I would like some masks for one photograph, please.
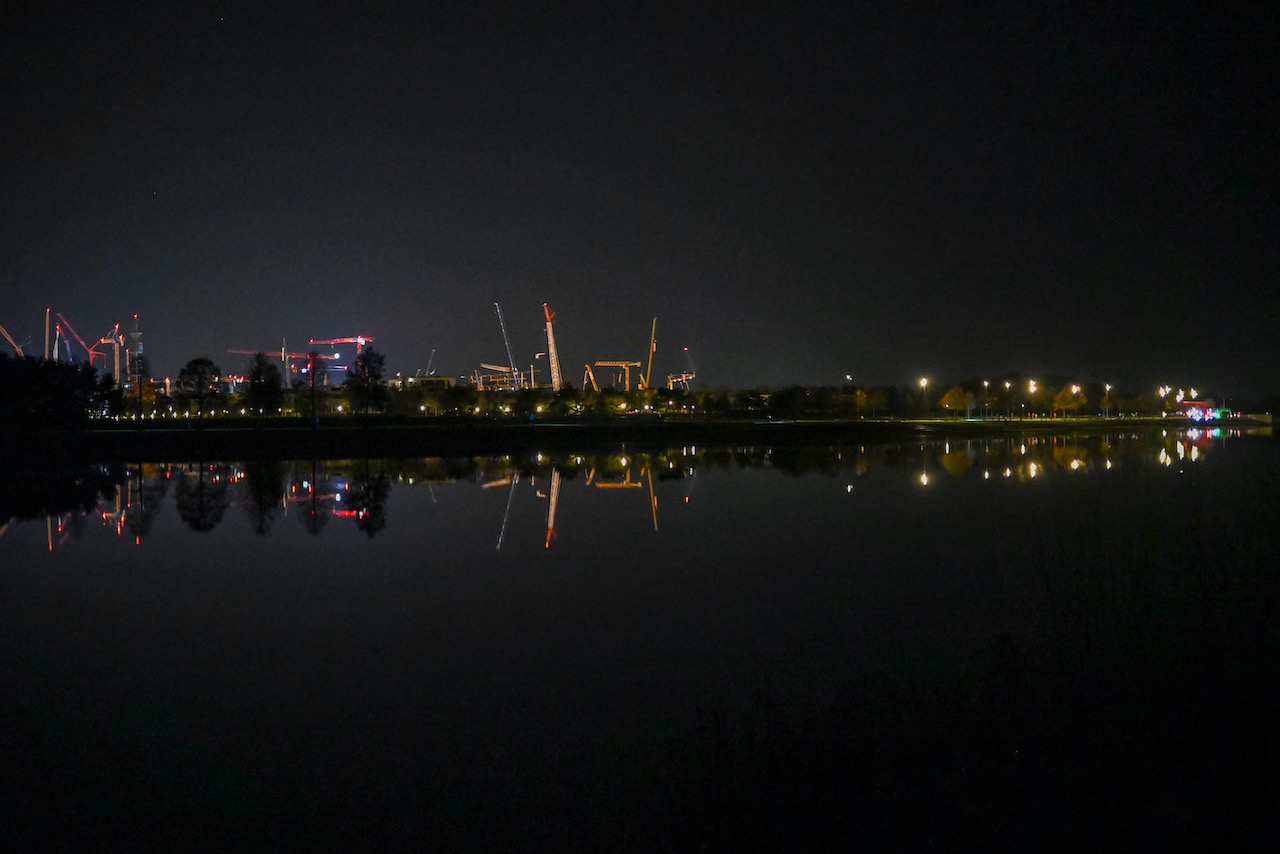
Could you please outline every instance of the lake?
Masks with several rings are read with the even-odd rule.
[[[398,459],[224,461],[16,467],[0,491],[0,725],[5,837],[16,850],[54,847],[384,847],[661,850],[1070,846],[1104,841],[1159,849],[1189,840],[1259,847],[1276,836],[1277,702],[1280,698],[1280,443],[1230,430],[1153,430],[1082,436],[1037,433],[778,446],[595,447],[576,453]]]

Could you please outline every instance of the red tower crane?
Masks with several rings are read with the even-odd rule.
[[[366,343],[372,343],[375,339],[370,336],[358,336],[329,339],[310,339],[308,343],[325,345],[346,344],[354,343],[356,346],[356,353],[359,354]]]
[[[56,315],[75,339],[86,351],[91,365],[95,356],[100,356],[105,360],[105,354],[90,347],[76,331],[67,319],[58,311]]]
[[[286,365],[287,371],[294,371],[298,369],[289,362],[293,359],[301,359],[310,361],[312,354],[308,353],[288,352],[286,347],[282,346],[279,352],[282,363]],[[247,355],[255,355],[260,352],[265,354],[269,351],[264,350],[228,349],[228,353]],[[330,360],[335,357],[316,353],[315,358],[321,360]],[[317,343],[329,343],[327,342],[313,342]],[[276,351],[270,351],[274,355]]]

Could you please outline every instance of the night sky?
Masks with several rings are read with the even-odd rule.
[[[1147,390],[1165,381],[1230,396],[1280,393],[1278,166],[1280,19],[1275,3],[484,3],[40,3],[5,2],[1,16],[0,325],[39,354],[47,305],[94,339],[139,313],[148,358],[160,376],[203,354],[229,370],[244,365],[228,348],[305,350],[308,337],[373,336],[391,374],[426,368],[457,376],[507,359],[493,303],[501,303],[518,364],[545,350],[541,304],[552,305],[565,378],[579,384],[585,361],[645,358],[651,318],[658,317],[657,375],[685,369],[685,346],[705,387],[806,384],[948,382],[1009,371],[1055,372]]]

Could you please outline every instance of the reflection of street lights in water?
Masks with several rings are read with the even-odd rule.
[[[922,471],[920,477],[920,482],[922,486],[927,486],[928,482],[927,471],[927,457],[925,447],[922,443],[921,447],[922,457]]]

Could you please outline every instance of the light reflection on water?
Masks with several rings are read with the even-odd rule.
[[[37,473],[6,488],[0,554],[0,751],[0,782],[24,820],[8,835],[22,848],[200,838],[225,849],[267,843],[452,848],[786,849],[824,847],[1009,847],[1205,838],[1243,844],[1276,832],[1273,779],[1280,654],[1280,453],[1275,442],[1228,434],[1159,432],[1088,437],[1031,435],[819,447],[687,447],[498,457],[178,463]]]
[[[1175,431],[1125,432],[1094,436],[1028,434],[825,447],[678,447],[655,452],[646,450],[494,457],[143,464],[68,472],[64,484],[39,482],[45,493],[14,503],[0,532],[36,514],[43,515],[50,551],[98,524],[140,545],[149,534],[154,517],[168,501],[193,531],[210,531],[222,524],[229,508],[245,512],[255,533],[268,534],[280,519],[297,519],[311,534],[323,534],[330,522],[352,526],[373,538],[385,528],[392,488],[430,490],[448,484],[471,484],[483,489],[509,488],[508,513],[520,487],[545,501],[548,520],[547,548],[556,535],[555,520],[560,490],[636,490],[646,503],[657,531],[660,500],[689,503],[690,497],[670,485],[718,469],[774,469],[790,475],[822,475],[843,480],[846,492],[876,473],[905,472],[922,487],[940,486],[940,478],[998,480],[1024,485],[1067,473],[1077,476],[1106,474],[1122,466],[1182,467],[1202,463],[1227,442],[1241,437],[1240,431],[1212,428]]]

